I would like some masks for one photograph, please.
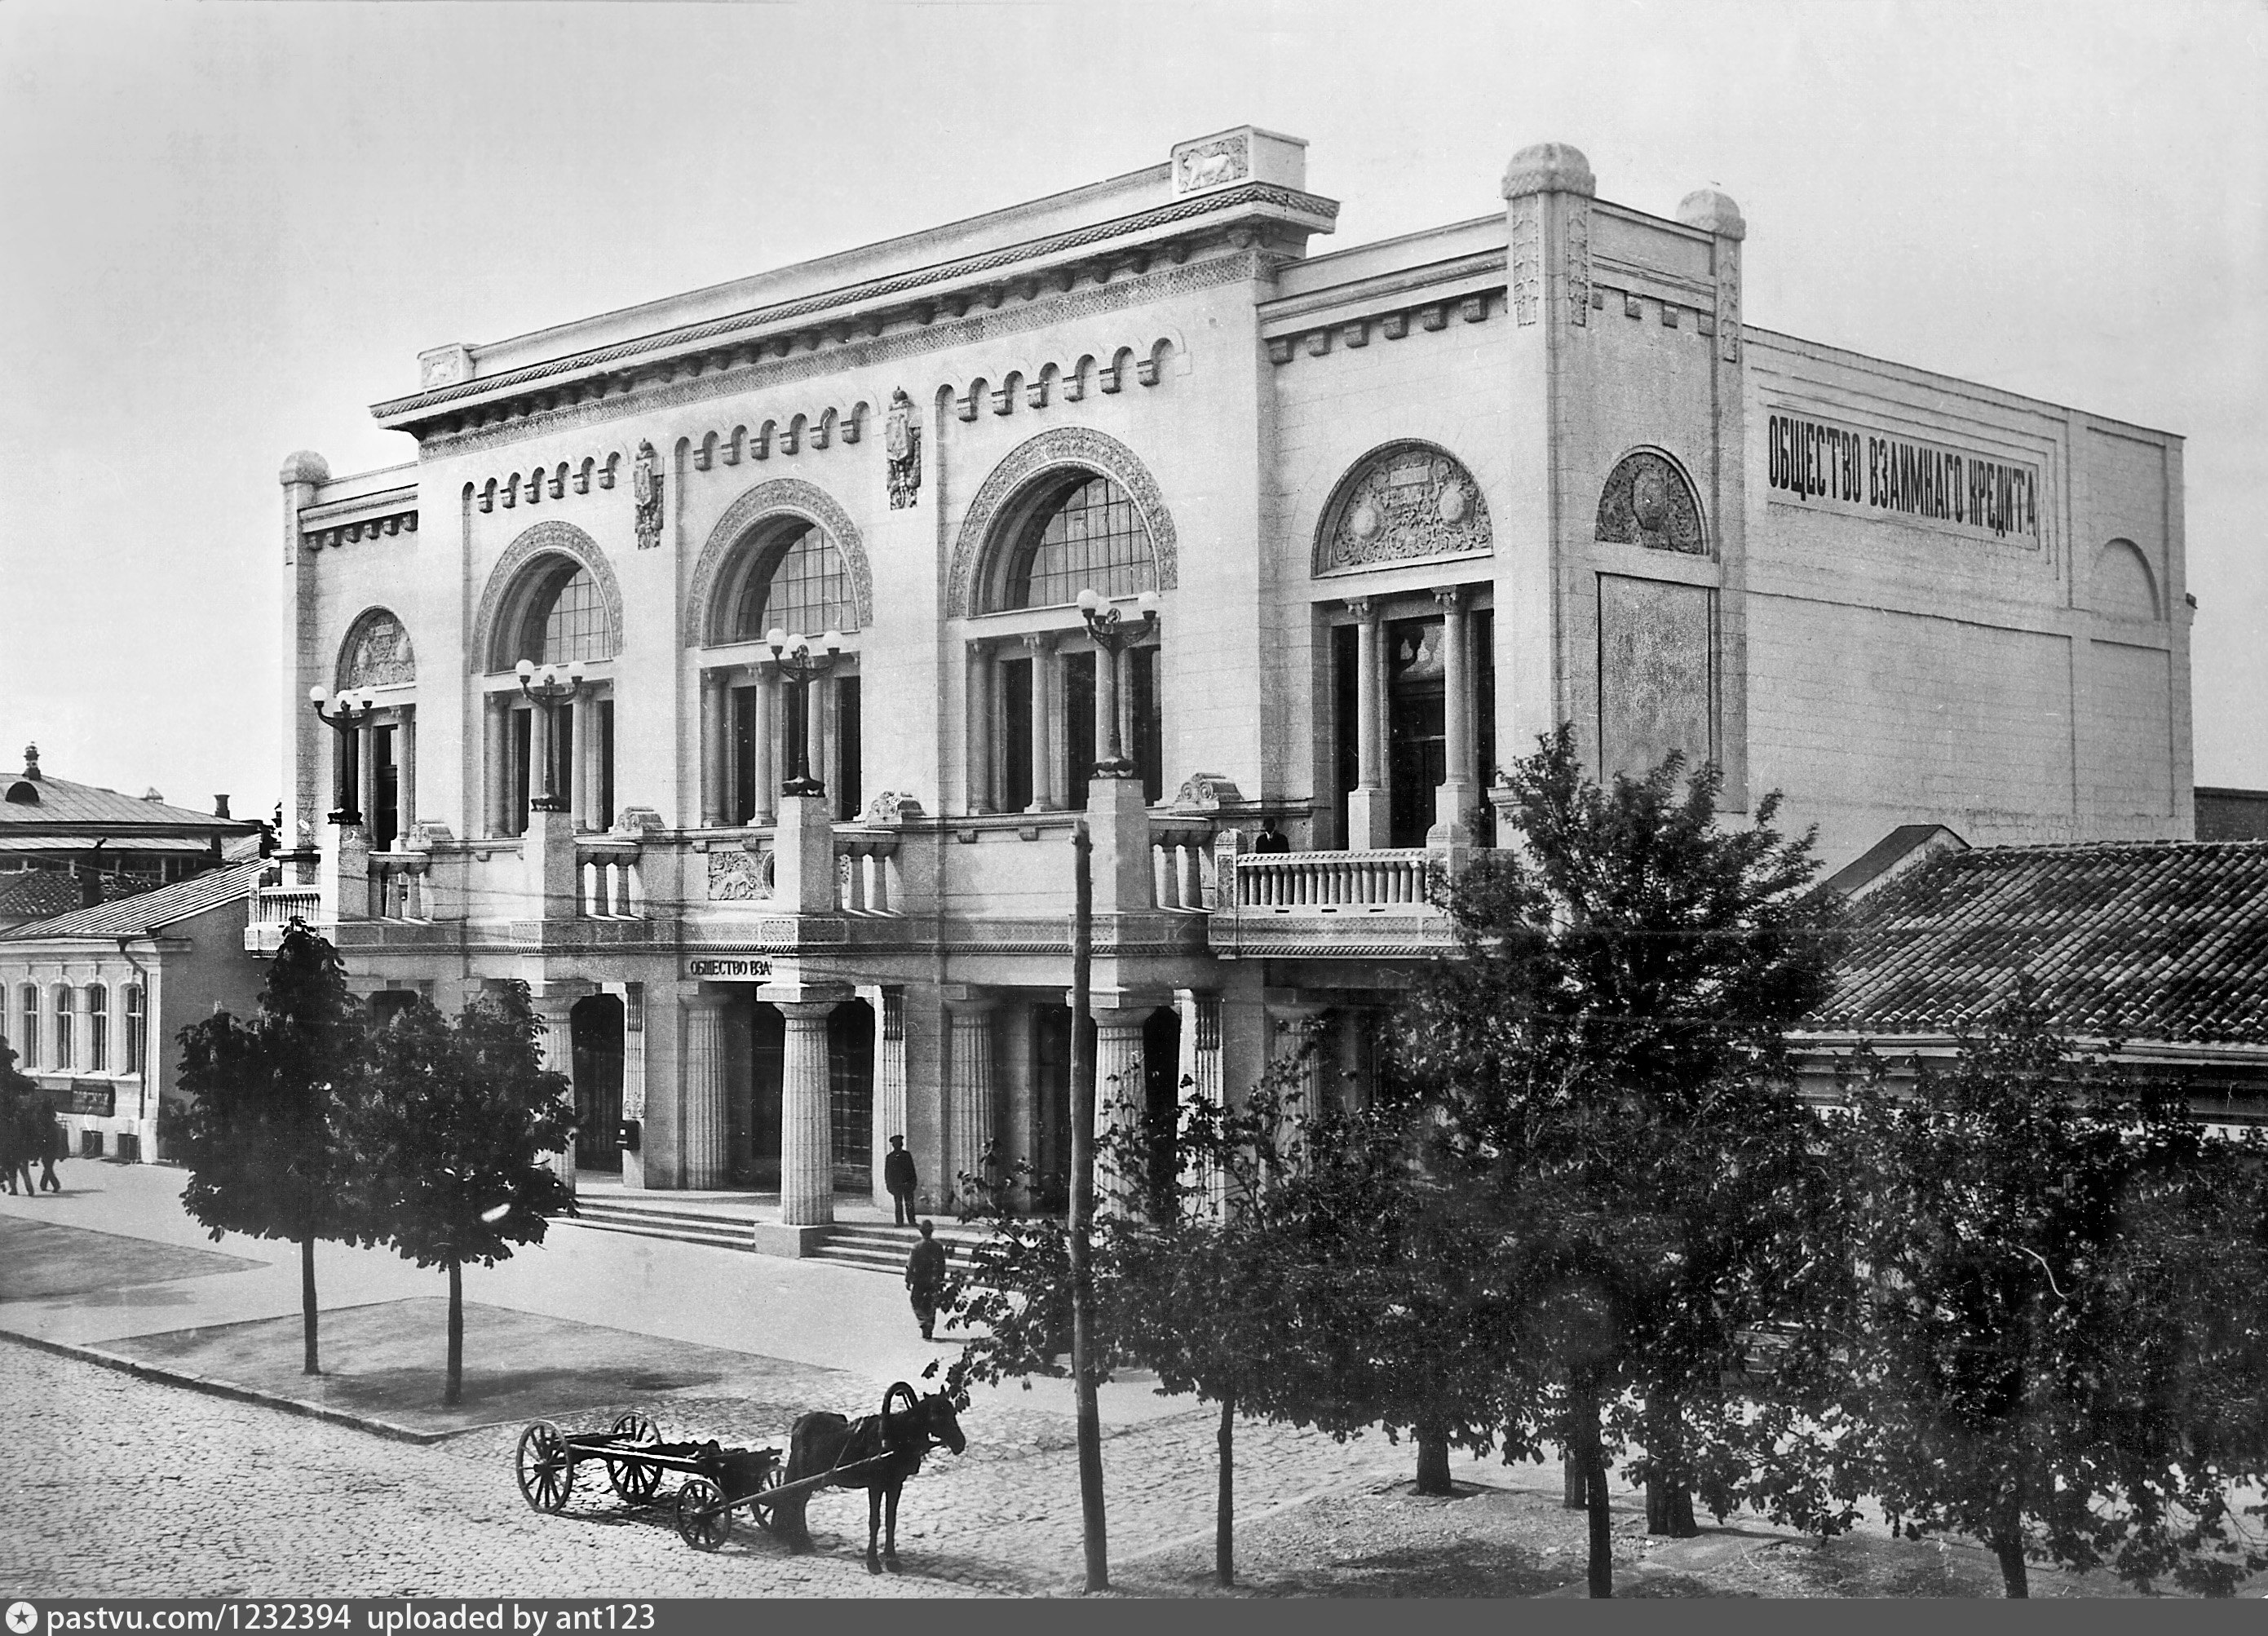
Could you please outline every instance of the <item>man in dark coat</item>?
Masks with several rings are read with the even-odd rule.
[[[884,1178],[886,1189],[894,1199],[895,1225],[909,1225],[913,1221],[915,1213],[914,1198],[917,1186],[917,1176],[913,1158],[906,1149],[902,1134],[890,1137],[891,1151],[885,1158]]]
[[[42,1109],[39,1121],[43,1124],[45,1139],[41,1148],[42,1168],[40,1184],[43,1190],[62,1191],[55,1168],[56,1161],[68,1155],[67,1135],[60,1118],[50,1109]]]
[[[936,1311],[946,1275],[947,1257],[945,1247],[933,1237],[933,1222],[924,1219],[918,1223],[920,1237],[909,1256],[905,1273],[911,1304],[924,1340],[932,1340]]]
[[[19,1171],[24,1195],[34,1195],[36,1191],[31,1168],[32,1161],[41,1153],[44,1139],[40,1125],[48,1117],[43,1105],[30,1097],[0,1092],[0,1170],[4,1170],[9,1192],[15,1195]]]

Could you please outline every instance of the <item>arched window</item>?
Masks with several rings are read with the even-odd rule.
[[[1064,606],[1075,601],[1083,589],[1092,588],[1106,597],[1123,597],[1158,588],[1152,543],[1131,497],[1113,480],[1085,472],[1042,488],[1012,528],[990,606],[996,610]]]
[[[27,1070],[40,1060],[40,995],[36,984],[26,984],[19,988],[19,1028],[17,1042],[20,1065]]]
[[[85,989],[85,1007],[88,1020],[89,1067],[92,1072],[104,1072],[109,1070],[109,1046],[107,995],[106,988],[99,984],[92,984]]]
[[[522,637],[523,652],[514,657],[531,660],[539,665],[611,658],[606,605],[597,584],[588,570],[577,565],[558,574],[552,585],[533,600]]]
[[[736,641],[761,640],[771,628],[802,635],[858,629],[856,606],[842,553],[822,528],[811,524],[757,552],[751,570],[738,593],[725,639]]]
[[[70,987],[59,984],[53,987],[51,995],[55,1014],[55,1047],[53,1058],[54,1065],[60,1069],[71,1069],[74,1065],[73,1018]]]
[[[140,1074],[144,1070],[144,991],[138,984],[123,990],[124,1034],[124,1058],[120,1071],[128,1075]]]

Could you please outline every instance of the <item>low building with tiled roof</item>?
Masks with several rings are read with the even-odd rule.
[[[0,1032],[18,1055],[18,1067],[41,1087],[70,1130],[73,1150],[85,1155],[146,1160],[161,1156],[159,1109],[185,1101],[173,1084],[177,1065],[169,1046],[181,1028],[222,1007],[244,1014],[255,1009],[264,969],[243,947],[250,898],[274,866],[257,859],[102,903],[79,907],[0,931]]]
[[[2242,1120],[2268,1118],[2268,842],[2117,842],[1968,849],[1937,839],[1932,857],[1853,891],[1852,934],[1831,997],[1813,1013],[1803,1038],[1816,1069],[1863,1038],[1890,1056],[1942,1055],[1960,1033],[1975,1031],[2029,973],[2060,1032],[2092,1046],[2114,1043],[2119,1058],[2140,1072],[2179,1075],[2203,1112]]]
[[[226,844],[261,834],[261,824],[229,816],[226,796],[217,796],[212,813],[169,805],[153,789],[142,797],[57,777],[40,768],[37,746],[27,746],[24,770],[13,777],[0,777],[0,873],[40,867],[78,874],[130,877],[140,887],[167,883],[220,865]]]

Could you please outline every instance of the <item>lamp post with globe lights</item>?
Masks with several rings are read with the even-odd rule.
[[[813,775],[809,763],[810,746],[808,690],[811,682],[830,674],[840,657],[844,640],[840,631],[830,628],[818,640],[821,652],[814,653],[811,638],[791,635],[777,626],[768,632],[766,641],[783,674],[791,681],[792,690],[788,721],[788,757],[792,771],[780,791],[784,796],[825,796],[824,782]]]
[[[556,709],[580,697],[585,689],[585,674],[581,660],[571,661],[563,676],[557,665],[545,665],[540,672],[532,660],[523,659],[515,668],[521,689],[541,715],[543,727],[540,773],[541,788],[528,801],[531,810],[552,812],[567,810],[569,803],[558,792],[556,766],[558,741]]]
[[[325,713],[326,691],[319,683],[309,689],[309,702],[318,718],[339,734],[338,754],[335,757],[335,809],[328,814],[328,822],[341,826],[359,826],[364,820],[359,807],[360,732],[369,721],[374,707],[370,691],[342,689],[330,697],[332,711]]]
[[[1126,622],[1122,608],[1110,603],[1091,586],[1081,591],[1077,601],[1091,638],[1108,660],[1097,667],[1097,707],[1103,719],[1106,754],[1093,769],[1096,777],[1129,778],[1139,776],[1138,763],[1124,754],[1119,722],[1118,696],[1118,656],[1156,630],[1160,598],[1154,590],[1144,590],[1136,600],[1137,621]]]

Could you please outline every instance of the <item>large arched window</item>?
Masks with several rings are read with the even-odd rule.
[[[1064,606],[1076,601],[1081,591],[1089,587],[1111,599],[1157,589],[1155,560],[1149,537],[1132,498],[1113,480],[1089,473],[1075,472],[1041,487],[1010,524],[988,605],[993,610]]]
[[[760,641],[772,628],[803,635],[858,629],[858,620],[850,578],[842,552],[821,527],[809,524],[757,549],[734,598],[725,639],[733,641]]]
[[[513,660],[528,659],[540,665],[612,658],[607,608],[598,586],[588,569],[573,564],[555,576],[553,581],[531,601],[529,615],[522,629],[522,651]]]

